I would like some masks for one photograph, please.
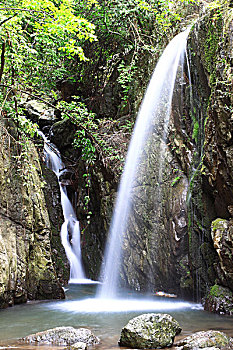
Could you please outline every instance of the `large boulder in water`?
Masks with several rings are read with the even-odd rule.
[[[122,329],[120,338],[119,343],[120,346],[125,346],[133,348],[143,349],[160,348],[171,346],[173,343],[175,335],[179,334],[181,332],[181,328],[176,320],[171,316],[167,314],[157,314],[151,313],[149,314],[144,314],[134,318],[128,322],[128,324]]]
[[[200,349],[204,350],[232,350],[233,348],[233,338],[228,337],[225,333],[217,331],[210,330],[208,331],[203,331],[197,332],[187,337],[180,341],[176,344],[176,350],[196,350]]]
[[[33,334],[26,337],[21,340],[30,343],[46,344],[67,345],[72,345],[79,342],[85,343],[89,346],[94,345],[99,343],[99,338],[94,335],[90,330],[83,328],[76,329],[72,327],[58,327],[51,329]]]

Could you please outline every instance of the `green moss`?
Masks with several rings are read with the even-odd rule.
[[[215,220],[211,223],[211,228],[213,232],[217,232],[215,231],[219,229],[222,230],[224,229],[224,224],[227,223],[227,220],[219,218]]]
[[[171,186],[174,187],[177,183],[178,185],[179,180],[180,182],[181,176],[180,174],[179,176],[178,176],[172,181]]]
[[[224,288],[216,284],[210,289],[209,295],[213,297],[220,298],[225,298],[226,294]],[[231,292],[231,296],[233,295]]]
[[[193,127],[193,131],[192,138],[196,141],[194,142],[198,143],[199,127],[199,124],[197,120],[195,120]]]
[[[216,80],[216,62],[217,58],[218,46],[220,41],[220,36],[222,35],[223,27],[223,21],[222,17],[221,6],[219,5],[212,9],[210,14],[210,18],[208,20],[207,34],[204,45],[205,63],[206,68],[209,73],[211,75],[210,79],[210,83],[213,84]]]

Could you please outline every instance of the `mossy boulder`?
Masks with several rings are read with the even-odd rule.
[[[220,350],[222,349],[227,350],[231,350],[233,347],[233,339],[227,336],[225,333],[217,331],[210,330],[208,331],[202,331],[195,333],[190,336],[187,337],[175,344],[176,345],[175,349],[178,350],[196,350],[200,349],[211,350]]]
[[[167,314],[144,314],[134,318],[128,322],[128,324],[122,329],[120,338],[119,343],[120,346],[126,346],[132,348],[143,349],[162,348],[173,345],[174,340],[175,336],[181,332],[181,328],[176,320],[171,316]]]
[[[214,312],[220,314],[226,314],[233,315],[233,295],[232,291],[228,288],[222,286],[216,285],[214,285],[210,290],[204,302],[204,309],[208,311]]]

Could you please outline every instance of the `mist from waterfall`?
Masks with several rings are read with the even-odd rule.
[[[85,274],[82,265],[81,251],[80,242],[80,232],[79,221],[78,221],[71,203],[67,195],[66,186],[64,186],[60,180],[61,175],[65,172],[65,167],[61,159],[60,153],[56,147],[52,145],[42,132],[38,133],[43,137],[44,141],[44,148],[45,160],[46,166],[54,172],[57,176],[60,189],[62,210],[63,210],[64,222],[62,225],[60,235],[61,233],[61,241],[66,253],[68,259],[70,264],[70,281],[68,282],[80,283],[85,281],[86,283]]]
[[[122,243],[127,226],[127,223],[132,203],[132,191],[133,185],[137,177],[138,168],[143,158],[143,151],[151,135],[157,131],[156,128],[163,127],[162,136],[158,158],[159,160],[159,177],[162,178],[164,157],[166,146],[166,141],[171,109],[172,97],[178,68],[183,64],[186,47],[187,38],[189,33],[189,29],[174,37],[164,51],[155,69],[140,108],[129,147],[124,170],[119,187],[109,234],[109,238],[106,246],[105,255],[100,275],[103,276],[103,283],[96,296],[103,299],[116,297],[117,288],[119,277],[119,271],[121,260]],[[159,198],[157,200],[159,204]]]

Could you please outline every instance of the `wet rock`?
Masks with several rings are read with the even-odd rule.
[[[75,350],[86,350],[87,348],[87,344],[83,342],[78,342],[74,344],[70,347],[70,349]]]
[[[69,120],[68,119],[64,119],[62,120],[57,122],[53,124],[50,136],[50,141],[56,145],[58,146],[60,151],[67,147],[67,146],[71,146],[73,142],[76,129],[75,125]]]
[[[228,221],[224,219],[217,219],[211,223],[211,236],[214,244],[214,248],[215,248],[219,258],[220,269],[222,273],[223,277],[219,279],[226,282],[223,284],[227,284],[233,291],[233,263],[232,265],[233,257],[233,220]]]
[[[44,103],[37,100],[30,100],[24,104],[24,106],[30,118],[31,119],[36,122],[41,126],[47,125],[55,121],[56,119],[55,110]]]
[[[176,345],[175,349],[178,350],[198,350],[200,349],[205,350],[203,349],[210,350],[220,350],[222,349],[227,350],[231,350],[233,347],[233,339],[227,336],[225,333],[217,331],[210,330],[208,331],[202,331],[192,334],[194,335],[189,336],[175,344]]]
[[[226,314],[233,315],[233,295],[232,291],[228,288],[216,285],[214,285],[210,290],[206,298],[205,297],[204,308],[205,310],[220,314]]]
[[[172,345],[174,340],[175,336],[181,332],[181,328],[176,320],[171,316],[167,314],[152,314],[144,314],[134,318],[128,322],[128,324],[122,329],[120,338],[119,343],[120,346],[127,346],[131,348],[145,349],[148,348],[161,348]]]
[[[76,329],[72,327],[58,327],[51,329],[33,334],[26,337],[22,339],[24,341],[28,343],[48,344],[65,345],[71,345],[75,344],[80,346],[84,343],[89,346],[94,345],[99,343],[99,338],[94,335],[90,330],[83,328]],[[81,349],[76,347],[75,347],[75,349]]]

